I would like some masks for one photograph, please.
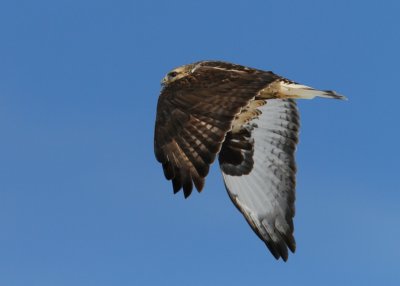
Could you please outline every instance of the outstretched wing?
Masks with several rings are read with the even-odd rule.
[[[232,201],[242,213],[252,228],[265,243],[276,259],[282,258],[286,261],[288,257],[288,247],[293,253],[295,249],[295,240],[293,236],[293,219],[295,212],[295,178],[296,168],[294,154],[298,140],[299,118],[296,103],[290,99],[270,99],[266,100],[255,100],[248,106],[234,122],[232,131],[228,133],[224,142],[219,156],[220,166],[228,193]]]
[[[204,62],[196,66],[195,70],[188,75],[171,83],[164,87],[158,101],[155,131],[154,144],[156,158],[163,166],[164,173],[167,179],[172,181],[174,193],[183,188],[185,197],[190,195],[194,184],[198,191],[201,191],[204,185],[204,179],[208,173],[210,164],[215,160],[216,155],[219,151],[225,138],[226,133],[231,129],[232,122],[241,109],[248,104],[251,99],[255,97],[258,91],[275,79],[275,74],[246,68],[231,64],[216,62]]]

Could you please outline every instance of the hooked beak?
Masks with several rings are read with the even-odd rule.
[[[166,82],[167,82],[167,78],[165,76],[161,81],[161,83],[160,81],[161,86],[165,86]]]

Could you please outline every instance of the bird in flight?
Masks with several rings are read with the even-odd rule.
[[[299,115],[295,100],[319,97],[338,99],[346,99],[334,91],[320,90],[294,82],[270,72],[221,61],[201,61],[173,69],[162,79],[162,89],[158,101],[154,140],[154,149],[156,158],[162,165],[166,179],[172,181],[173,191],[177,194],[182,188],[185,199],[190,195],[194,187],[201,193],[211,164],[217,156],[227,192],[232,201],[258,236],[263,241],[276,259],[288,260],[288,249],[294,254],[296,247],[294,236],[293,218],[295,214],[295,198],[296,172],[295,153],[299,130]]]

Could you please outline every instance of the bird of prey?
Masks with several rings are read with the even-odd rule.
[[[271,72],[220,61],[201,61],[173,69],[162,79],[162,89],[158,101],[154,140],[154,149],[156,158],[162,165],[166,179],[172,180],[174,194],[182,189],[185,199],[190,195],[194,187],[201,193],[210,167],[217,155],[227,192],[232,201],[258,236],[263,241],[276,259],[288,260],[288,248],[293,254],[296,246],[293,234],[293,218],[295,214],[295,176],[296,172],[295,153],[299,129],[299,115],[295,100],[322,97],[336,99],[345,98],[333,91],[315,89],[284,78]]]

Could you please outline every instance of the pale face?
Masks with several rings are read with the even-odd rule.
[[[195,69],[193,64],[188,64],[190,65],[186,65],[178,67],[174,69],[167,73],[165,77],[162,79],[161,83],[162,85],[166,85],[171,83],[188,75],[194,71]]]

